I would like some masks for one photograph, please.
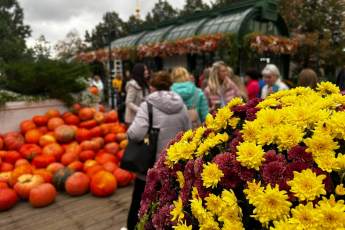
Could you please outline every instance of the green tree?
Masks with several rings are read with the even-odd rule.
[[[144,22],[143,20],[137,18],[135,15],[131,15],[128,20],[128,21],[124,23],[124,33],[129,34],[140,29],[143,26]]]
[[[1,0],[0,3],[0,61],[6,62],[17,59],[22,56],[25,50],[26,46],[25,42],[25,38],[29,37],[31,32],[30,27],[23,24],[23,11],[19,4],[16,0]]]
[[[181,16],[185,16],[193,14],[194,12],[198,10],[202,11],[210,9],[208,8],[210,7],[201,0],[187,0],[183,8],[180,12],[180,13]]]
[[[110,40],[108,39],[113,40],[119,37],[126,35],[125,27],[125,23],[123,21],[116,12],[106,12],[103,16],[102,21],[98,24],[96,25],[95,29],[92,30],[91,35],[89,38],[89,42],[91,42],[91,47],[94,49],[103,48],[107,46]]]
[[[165,21],[173,19],[177,17],[178,15],[178,11],[171,6],[166,0],[158,0],[158,1],[154,6],[150,13],[146,16],[146,20],[147,20],[146,24],[152,26],[156,26]]]
[[[68,32],[65,38],[65,39],[58,41],[54,48],[56,52],[56,54],[58,58],[63,60],[67,60],[71,58],[77,53],[81,51],[85,50],[86,46],[79,34],[76,30],[71,30],[73,31]]]
[[[228,6],[237,1],[240,1],[238,0],[216,0],[212,3],[212,7],[216,8],[225,7],[223,6]]]
[[[49,59],[51,55],[51,47],[49,43],[46,39],[44,35],[40,35],[38,39],[36,40],[34,45],[32,49],[33,51],[33,56],[37,59]]]

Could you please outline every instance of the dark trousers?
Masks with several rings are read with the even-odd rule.
[[[127,222],[127,226],[128,230],[134,230],[136,225],[137,224],[139,220],[138,218],[138,214],[140,207],[140,205],[141,197],[144,191],[146,182],[140,179],[136,178],[135,180],[133,193],[132,195],[132,199],[128,215]]]

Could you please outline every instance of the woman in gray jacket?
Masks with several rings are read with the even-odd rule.
[[[183,101],[179,95],[169,90],[172,83],[169,73],[162,71],[157,73],[156,73],[150,82],[150,88],[152,92],[140,106],[133,122],[127,132],[128,138],[137,141],[142,141],[148,132],[149,124],[147,102],[153,105],[152,118],[153,128],[157,128],[160,130],[158,140],[156,158],[157,159],[159,154],[172,138],[174,138],[178,132],[187,130],[191,128],[191,123],[188,116],[187,109]],[[141,196],[145,187],[145,175],[137,175],[134,186],[134,189],[132,197],[132,201],[129,212],[127,222],[127,226],[129,230],[133,229],[138,221],[138,213],[140,205]]]
[[[126,102],[125,117],[125,121],[129,126],[133,121],[135,116],[139,108],[139,105],[143,102],[145,98],[148,94],[148,86],[147,82],[149,77],[149,71],[146,65],[145,65],[141,63],[137,63],[134,67],[132,71],[131,79],[126,85],[126,97],[125,104]]]

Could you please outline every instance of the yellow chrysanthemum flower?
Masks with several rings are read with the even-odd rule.
[[[235,106],[244,104],[243,101],[243,99],[238,97],[234,98],[225,106],[230,109],[231,109]]]
[[[345,194],[345,189],[343,184],[338,184],[340,185],[337,185],[335,189],[335,193],[339,196],[344,196]]]
[[[224,142],[228,141],[229,137],[227,133],[218,133],[217,135],[213,136],[210,135],[204,142],[199,145],[197,150],[195,154],[197,156],[195,157],[200,157],[205,154],[207,155],[209,150],[214,147],[221,144],[226,143]]]
[[[312,153],[313,157],[316,157],[321,156],[325,154],[335,154],[335,150],[339,148],[339,147],[338,143],[334,141],[332,137],[326,133],[319,133],[315,134],[314,132],[314,135],[310,138],[305,139],[304,142],[305,143],[307,147],[306,152],[308,152]]]
[[[182,220],[184,218],[183,205],[181,197],[179,197],[178,200],[173,202],[174,206],[174,208],[170,213],[172,216],[171,221],[173,221],[177,220],[178,222]]]
[[[210,212],[214,214],[219,215],[221,214],[224,207],[224,206],[223,202],[221,198],[213,194],[210,194],[209,196],[205,198],[206,203],[206,207]]]
[[[173,229],[178,230],[192,230],[192,225],[187,225],[186,222],[182,222],[184,223],[179,223],[175,226],[173,226]]]
[[[338,163],[337,165],[337,160],[334,155],[335,154],[325,154],[323,155],[314,157],[314,160],[318,166],[320,168],[325,171],[330,173],[331,171],[335,170],[339,170]]]
[[[227,221],[229,220],[225,221],[223,225],[222,230],[244,230],[243,223],[241,221],[237,221],[233,220],[234,221]]]
[[[209,162],[206,166],[204,163],[203,167],[203,171],[201,175],[202,176],[203,184],[206,188],[210,188],[210,187],[214,188],[217,187],[218,184],[221,179],[224,175],[222,171],[218,168],[217,164]]]
[[[287,125],[283,125],[279,126],[278,133],[277,132],[278,142],[278,148],[281,150],[287,150],[295,146],[300,143],[303,139],[304,134],[301,129],[294,125],[286,124]]]
[[[213,129],[216,132],[220,131],[221,129],[225,129],[227,126],[229,121],[233,114],[233,113],[228,107],[224,107],[220,109],[219,108],[217,114],[213,120],[213,122],[206,127]]]
[[[291,210],[292,217],[288,220],[290,224],[294,224],[296,225],[296,229],[317,229],[319,221],[320,216],[319,212],[314,209],[312,203],[309,202],[306,206],[301,204]]]
[[[260,102],[256,107],[262,109],[273,107],[275,107],[281,104],[279,102],[277,99],[273,98],[267,98],[267,99]]]
[[[258,134],[256,135],[257,141],[258,144],[263,145],[268,145],[276,143],[277,135],[278,134],[277,129],[276,127],[266,127],[258,131]]]
[[[255,168],[253,169],[259,170],[259,168],[264,160],[264,152],[261,146],[254,143],[248,142],[244,142],[237,146],[237,159],[241,164],[242,166],[250,168]]]
[[[301,201],[307,200],[308,201],[313,201],[313,200],[321,195],[326,195],[325,186],[322,181],[327,177],[324,175],[320,175],[318,176],[313,172],[309,169],[307,169],[300,172],[301,173],[295,171],[294,174],[294,178],[286,183],[291,187],[290,191]]]
[[[297,225],[291,223],[290,224],[288,219],[282,219],[284,220],[276,221],[273,222],[274,226],[275,227],[270,227],[270,230],[288,230],[297,229]]]
[[[345,207],[344,202],[342,199],[340,202],[336,202],[334,196],[332,195],[329,200],[323,196],[323,200],[319,202],[317,207],[316,208],[320,215],[319,220],[320,225],[321,229],[340,229],[345,227]]]
[[[259,111],[258,111],[256,115],[257,115],[257,119],[256,120],[264,127],[273,127],[280,124],[282,122],[282,118],[280,112],[272,109],[264,109]]]
[[[334,84],[330,82],[320,82],[322,83],[318,83],[316,90],[319,91],[320,95],[325,96],[323,95],[334,94],[338,94],[340,93],[340,89]]]
[[[261,181],[258,181],[258,183],[254,180],[251,182],[247,182],[247,189],[244,189],[244,193],[246,196],[246,197],[250,204],[254,204],[254,203],[259,196],[263,194],[265,188],[261,187]]]
[[[263,193],[259,193],[258,198],[254,200],[253,204],[255,208],[253,212],[253,217],[258,220],[264,225],[267,225],[271,221],[283,219],[289,215],[290,207],[292,204],[288,200],[288,196],[284,190],[280,191],[277,184],[273,189],[270,184],[269,184]]]
[[[185,181],[183,173],[181,171],[177,171],[176,173],[177,177],[177,180],[179,184],[180,189],[182,189],[184,187]]]
[[[256,137],[259,132],[258,132],[261,128],[261,126],[257,123],[259,122],[249,122],[247,121],[243,126],[241,132],[243,135],[244,142],[245,141],[250,142],[254,142],[256,141]]]

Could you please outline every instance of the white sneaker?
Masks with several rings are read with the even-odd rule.
[[[119,230],[128,230],[127,227],[121,227],[121,229]]]

